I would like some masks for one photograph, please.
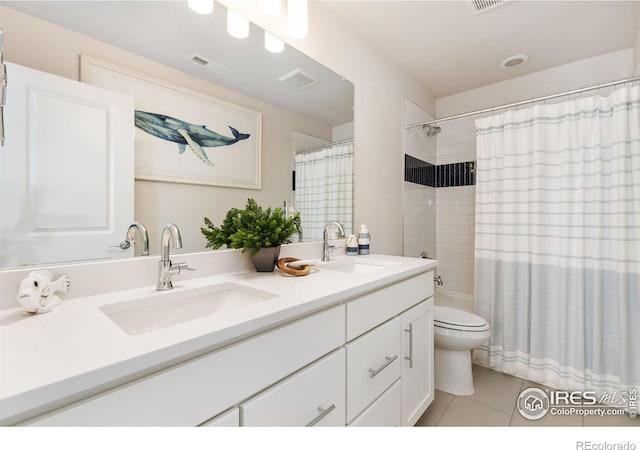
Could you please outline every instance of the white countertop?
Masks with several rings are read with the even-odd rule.
[[[398,263],[370,273],[356,274],[314,268],[309,275],[302,277],[285,276],[276,269],[273,273],[239,272],[180,281],[180,276],[174,276],[174,291],[158,292],[151,286],[65,300],[53,311],[47,314],[29,315],[20,308],[0,310],[0,424],[12,424],[51,409],[186,360],[336,304],[366,292],[433,269],[438,263],[434,260],[377,255],[346,258],[364,262],[369,259]],[[104,305],[121,302],[149,294],[165,295],[171,292],[229,281],[272,293],[277,297],[223,314],[213,314],[182,323],[136,335],[128,335],[98,308]]]

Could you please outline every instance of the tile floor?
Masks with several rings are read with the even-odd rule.
[[[434,400],[415,426],[559,426],[568,427],[591,426],[633,426],[640,427],[640,417],[631,420],[628,415],[611,417],[553,416],[549,414],[537,421],[531,421],[522,417],[516,409],[516,400],[521,391],[527,387],[538,386],[534,383],[485,368],[478,366],[473,366],[475,393],[470,396],[457,396],[436,390]]]

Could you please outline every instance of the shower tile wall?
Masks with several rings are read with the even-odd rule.
[[[435,187],[412,183],[405,181],[403,187],[403,228],[404,256],[418,257],[422,251],[426,251],[430,257],[435,257],[436,249],[436,191]],[[425,132],[420,129],[405,130],[404,141],[404,153],[421,160],[435,165],[436,155],[436,139],[432,137],[427,137]],[[410,124],[431,120],[431,117],[411,101],[405,99],[404,106],[404,124]]]
[[[439,261],[438,268],[438,275],[442,277],[445,289],[473,294],[474,239],[475,185],[470,186],[442,187],[436,188],[436,254]],[[443,122],[438,124],[443,130],[436,136],[436,161],[438,165],[475,161],[475,116]]]

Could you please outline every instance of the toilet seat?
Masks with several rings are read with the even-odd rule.
[[[434,327],[437,328],[456,331],[469,332],[485,332],[489,330],[489,324],[480,316],[461,310],[453,308],[440,306],[434,306]]]

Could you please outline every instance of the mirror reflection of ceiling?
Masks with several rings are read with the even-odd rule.
[[[283,53],[273,54],[264,48],[264,31],[252,23],[249,37],[245,39],[232,38],[226,31],[226,9],[217,2],[213,14],[204,16],[192,12],[185,1],[2,1],[1,4],[92,37],[249,96],[297,113],[330,126],[334,126],[353,121],[353,84],[286,44]],[[321,80],[307,89],[299,90],[283,83],[278,79],[298,69]],[[219,75],[191,61],[193,53],[223,66],[227,69]]]

